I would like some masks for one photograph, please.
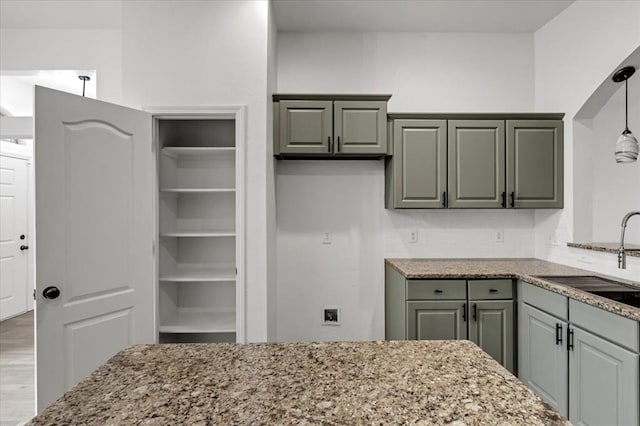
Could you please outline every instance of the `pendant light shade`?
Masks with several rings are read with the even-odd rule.
[[[612,79],[615,82],[625,82],[625,129],[616,141],[615,154],[616,162],[621,163],[635,162],[638,158],[639,150],[639,144],[637,139],[631,132],[628,127],[628,80],[635,72],[635,67],[630,66],[619,69],[613,76]]]

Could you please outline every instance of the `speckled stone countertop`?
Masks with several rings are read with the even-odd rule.
[[[417,259],[402,258],[404,259],[385,259],[386,264],[390,266],[409,279],[454,279],[458,278],[475,279],[506,278],[519,279],[546,289],[601,308],[628,318],[640,321],[640,309],[595,295],[561,284],[555,283],[538,277],[541,276],[599,276],[622,282],[630,286],[640,288],[640,282],[610,277],[593,272],[537,259]]]
[[[597,251],[617,254],[619,246],[619,243],[607,242],[583,242],[579,243],[573,242],[568,242],[567,245],[569,247]],[[640,257],[640,246],[633,244],[625,244],[626,252],[627,256]]]
[[[72,424],[77,425],[130,425],[291,424],[356,425],[360,424],[549,425],[569,423],[510,373],[473,343],[466,341],[393,341],[387,342],[303,343],[279,344],[188,344],[136,345],[122,351],[31,421],[32,425]]]

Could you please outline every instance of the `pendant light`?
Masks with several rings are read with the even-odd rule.
[[[637,161],[639,150],[639,145],[638,141],[628,128],[628,80],[635,72],[635,68],[632,66],[628,66],[618,70],[613,76],[612,80],[617,83],[624,81],[625,83],[625,129],[616,142],[615,153],[616,162],[621,163],[633,162]]]
[[[82,91],[82,95],[84,98],[85,94],[85,90],[86,82],[89,81],[90,81],[90,77],[86,75],[81,75],[77,77],[83,82]]]

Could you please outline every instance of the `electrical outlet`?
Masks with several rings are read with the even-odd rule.
[[[332,244],[332,236],[330,232],[323,232],[322,235],[322,244]]]
[[[499,229],[495,231],[495,242],[498,243],[504,243],[504,231],[503,229]]]
[[[322,312],[322,325],[336,325],[334,326],[340,325],[341,314],[340,313],[340,306],[324,306]]]
[[[408,243],[414,244],[418,243],[419,235],[418,230],[410,230],[409,233]]]

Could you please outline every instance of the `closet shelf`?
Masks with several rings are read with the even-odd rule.
[[[197,231],[175,231],[161,232],[160,235],[162,237],[235,237],[236,235],[235,231],[231,230],[199,230]]]
[[[157,328],[160,333],[235,333],[235,312],[229,312],[209,311],[197,308],[178,308],[177,310],[169,314],[162,324]]]
[[[236,277],[236,267],[201,267],[197,268],[191,267],[178,267],[172,271],[160,275],[160,281],[171,282],[199,282],[234,281]]]
[[[231,154],[235,153],[236,149],[235,147],[168,147],[162,147],[162,153],[173,157],[184,156],[197,156]]]
[[[236,188],[161,188],[160,191],[164,193],[223,193],[234,193]]]

